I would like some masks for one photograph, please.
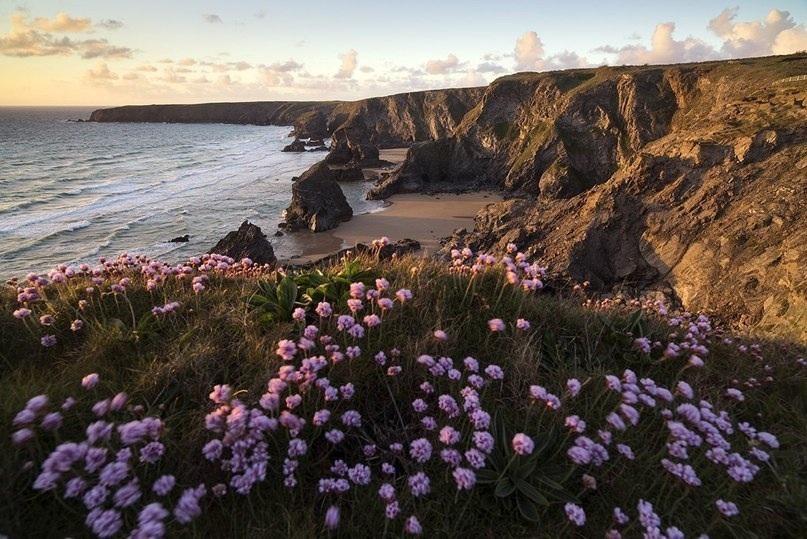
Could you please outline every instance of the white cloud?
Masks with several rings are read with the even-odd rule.
[[[807,51],[807,30],[803,24],[799,26],[782,31],[777,36],[772,46],[771,51],[775,54],[789,54],[797,52],[803,52]]]
[[[428,60],[425,65],[425,71],[430,74],[445,74],[456,70],[460,64],[457,56],[453,54],[449,54],[446,59],[436,59]]]
[[[91,26],[91,18],[73,18],[64,12],[60,12],[52,19],[39,17],[33,20],[33,27],[46,32],[73,33],[84,32],[90,30]]]
[[[763,20],[755,21],[736,22],[738,8],[732,8],[723,11],[709,23],[709,29],[716,35],[723,40],[722,52],[729,57],[760,56],[774,54],[774,46],[779,35],[789,30],[796,30],[785,35],[783,42],[790,41],[793,35],[798,35],[799,31],[803,34],[805,30],[803,25],[796,25],[789,12],[772,9]],[[793,49],[786,52],[794,52],[798,49]]]
[[[656,26],[651,38],[651,43],[649,48],[644,45],[626,45],[622,47],[603,46],[596,50],[616,55],[615,64],[660,64],[703,61],[718,58],[716,52],[710,45],[696,38],[688,37],[682,40],[676,40],[673,35],[675,28],[675,22],[664,22]]]
[[[10,15],[11,25],[8,33],[0,36],[0,54],[16,57],[66,56],[76,54],[85,59],[102,58],[130,58],[133,52],[131,48],[112,45],[105,39],[74,40],[66,36],[56,37],[50,32],[78,32],[90,26],[90,19],[76,19],[62,13],[51,19],[40,18],[30,21],[24,11],[16,11]]]
[[[516,69],[521,71],[528,70],[537,70],[543,67],[544,46],[542,41],[534,31],[528,31],[521,35],[516,41],[514,52]]]
[[[504,67],[494,62],[487,61],[481,63],[476,67],[476,71],[480,73],[501,73],[507,71]]]
[[[96,68],[87,70],[86,77],[93,83],[106,83],[110,81],[116,80],[120,77],[110,70],[107,64],[102,62],[102,63],[97,64]]]
[[[219,15],[215,14],[207,13],[209,14],[203,14],[202,16],[205,21],[206,22],[212,24],[217,24],[224,23]]]
[[[344,53],[339,54],[338,57],[341,62],[340,68],[334,76],[336,79],[351,79],[357,67],[357,59],[358,53],[354,48]]]

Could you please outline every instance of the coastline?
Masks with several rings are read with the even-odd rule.
[[[473,228],[475,214],[486,205],[503,199],[495,191],[476,191],[468,193],[450,193],[422,194],[418,193],[396,194],[384,200],[385,205],[377,211],[355,215],[348,221],[331,230],[315,233],[308,231],[286,232],[295,237],[305,248],[298,254],[279,258],[280,264],[303,264],[313,262],[360,243],[368,243],[375,238],[386,236],[391,240],[414,239],[421,243],[420,255],[428,256],[441,248],[440,240],[451,235],[457,228]],[[380,159],[393,163],[393,167],[364,169],[366,182],[371,182],[374,176],[393,170],[405,160],[408,147],[383,149],[379,151]]]

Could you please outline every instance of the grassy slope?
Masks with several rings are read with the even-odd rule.
[[[575,467],[564,456],[572,438],[562,433],[552,441],[552,455],[541,458],[536,475],[559,469],[567,495],[576,498],[588,513],[588,523],[578,531],[565,520],[562,501],[541,509],[537,526],[521,519],[512,504],[500,502],[487,485],[457,494],[450,476],[437,467],[432,475],[432,494],[415,505],[427,536],[600,536],[611,524],[611,508],[619,504],[634,520],[639,497],[653,501],[666,526],[675,525],[691,535],[707,531],[713,536],[797,536],[807,523],[807,484],[804,448],[807,444],[807,375],[793,360],[804,350],[784,343],[762,342],[763,362],[715,339],[703,370],[681,369],[682,360],[658,362],[659,350],[647,356],[632,349],[631,342],[640,333],[666,343],[671,330],[661,319],[646,313],[638,325],[627,308],[600,310],[579,307],[580,299],[561,299],[548,294],[530,295],[502,285],[501,273],[492,271],[469,288],[467,278],[449,274],[443,264],[407,258],[377,267],[394,288],[412,288],[413,302],[396,309],[380,333],[371,333],[368,350],[400,349],[405,374],[418,371],[413,361],[419,354],[447,355],[458,361],[469,355],[504,367],[507,376],[488,410],[504,417],[510,434],[523,430],[540,442],[550,434],[563,432],[563,417],[574,413],[588,421],[592,432],[619,402],[616,395],[605,391],[600,376],[629,368],[668,387],[680,378],[688,380],[702,397],[780,438],[782,446],[751,484],[733,486],[724,472],[699,457],[693,460],[705,486],[698,489],[686,487],[666,475],[659,465],[668,435],[660,418],[644,413],[642,422],[619,438],[632,446],[638,458],[630,463],[615,453],[603,468]],[[104,395],[126,390],[131,400],[166,420],[166,455],[152,477],[168,469],[185,485],[216,481],[216,470],[200,458],[200,448],[209,437],[203,429],[203,415],[211,409],[207,396],[213,384],[228,383],[255,400],[280,363],[274,351],[277,340],[295,334],[291,322],[262,327],[247,309],[245,299],[256,290],[254,278],[213,277],[206,291],[194,297],[188,283],[171,282],[149,294],[138,276],[127,294],[132,306],[111,296],[91,302],[86,328],[74,336],[67,329],[85,285],[73,285],[50,298],[61,342],[47,350],[10,313],[16,307],[11,290],[0,295],[0,522],[0,532],[16,536],[87,535],[80,504],[30,489],[36,471],[23,469],[29,454],[10,445],[11,419],[31,396],[46,392],[55,403],[70,395],[81,396],[80,378],[91,371],[101,374]],[[301,486],[290,492],[279,483],[279,456],[270,465],[269,479],[245,498],[231,493],[221,499],[206,498],[206,512],[189,527],[170,530],[197,536],[307,536],[324,534],[322,519],[327,503],[314,492],[322,470],[302,465]],[[394,408],[372,363],[365,361],[342,375],[357,384],[356,407],[378,427],[377,440],[394,428]],[[371,488],[352,489],[342,504],[341,536],[379,536],[385,525],[375,482]],[[536,411],[527,398],[529,384],[541,383],[564,400],[559,412]],[[721,397],[733,379],[764,378],[770,374],[774,382],[746,391],[746,400],[740,404]],[[152,305],[177,300],[184,306],[178,314],[143,326],[137,336],[131,332],[132,320],[149,320]],[[393,389],[397,402],[407,408],[420,377],[403,375]],[[713,503],[718,496],[737,502],[742,513],[730,520],[717,517]],[[575,400],[563,398],[565,380],[571,376],[590,381]],[[79,439],[81,412],[75,412],[60,431],[60,439]],[[504,334],[490,334],[485,321],[495,317],[510,323]],[[579,480],[585,471],[598,479],[598,491],[584,493]],[[532,330],[518,333],[511,325],[518,317],[532,321]],[[447,343],[437,343],[430,334],[439,327],[449,334]],[[401,533],[401,519],[387,529],[393,537]],[[43,436],[38,450],[56,445]],[[641,530],[634,525],[627,534],[635,537]]]

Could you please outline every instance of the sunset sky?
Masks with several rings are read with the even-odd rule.
[[[807,49],[807,1],[797,0],[727,2],[650,0],[641,2],[601,1],[495,1],[319,2],[217,1],[191,2],[86,0],[73,2],[46,0],[23,2],[0,0],[0,105],[91,105],[285,99],[348,99],[438,87],[480,85],[509,72],[613,64],[667,63],[788,53]]]

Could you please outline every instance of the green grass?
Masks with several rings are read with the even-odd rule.
[[[368,351],[400,349],[403,374],[389,384],[370,360],[343,366],[331,378],[356,383],[355,407],[365,418],[367,436],[380,441],[400,435],[398,420],[412,420],[409,405],[422,378],[414,361],[421,354],[448,355],[458,362],[467,356],[503,366],[507,376],[484,392],[486,408],[504,424],[507,439],[523,430],[548,447],[529,478],[548,498],[549,506],[538,506],[538,523],[523,519],[511,499],[498,498],[490,485],[459,493],[443,467],[431,465],[432,494],[401,511],[403,516],[416,512],[428,537],[469,536],[601,537],[611,524],[611,509],[618,505],[632,516],[627,536],[640,536],[635,507],[640,498],[652,501],[665,526],[675,525],[693,537],[704,531],[715,537],[797,537],[807,524],[807,453],[807,371],[794,362],[804,349],[792,343],[760,342],[763,361],[715,338],[703,370],[682,369],[682,360],[659,361],[659,350],[645,356],[630,345],[640,335],[666,343],[672,329],[658,316],[621,305],[606,310],[581,307],[582,296],[561,297],[550,293],[529,294],[503,283],[501,271],[491,270],[474,279],[450,273],[442,263],[407,257],[377,264],[366,257],[360,263],[392,282],[392,289],[410,288],[414,300],[393,310],[378,332],[371,332],[363,347]],[[40,436],[32,448],[20,449],[10,445],[11,419],[30,397],[46,392],[55,403],[71,395],[92,402],[78,384],[83,375],[98,371],[102,380],[99,396],[126,390],[131,401],[165,420],[166,456],[148,478],[174,472],[182,486],[218,482],[222,473],[201,458],[200,449],[210,437],[203,427],[203,417],[211,408],[207,396],[214,384],[229,383],[246,400],[256,400],[281,362],[274,353],[278,339],[296,336],[293,322],[261,323],[246,302],[259,289],[254,277],[212,277],[206,291],[194,296],[188,282],[171,281],[148,293],[140,276],[134,275],[126,298],[94,294],[85,312],[86,328],[73,336],[68,328],[87,283],[75,283],[50,292],[46,306],[57,318],[58,345],[48,350],[39,345],[39,324],[24,324],[10,315],[16,306],[12,289],[0,295],[0,396],[0,533],[13,537],[88,536],[80,503],[30,489],[37,470],[24,467],[28,459],[39,459],[59,441],[77,440],[90,415],[78,407],[55,437]],[[577,414],[588,422],[591,436],[618,402],[617,395],[604,389],[602,375],[619,374],[627,367],[668,387],[681,378],[690,382],[700,397],[778,437],[782,444],[751,484],[733,485],[724,471],[696,456],[692,459],[704,485],[694,489],[670,478],[657,463],[665,451],[667,432],[658,416],[644,411],[642,422],[619,438],[635,450],[636,461],[627,461],[610,448],[611,458],[602,468],[572,466],[564,454],[573,439],[562,425],[565,415]],[[324,537],[323,514],[333,500],[317,496],[315,484],[328,466],[302,461],[297,489],[284,489],[278,469],[283,454],[273,452],[268,479],[245,497],[230,493],[220,500],[207,495],[203,515],[188,527],[170,526],[170,535],[221,537]],[[375,482],[368,488],[351,490],[342,502],[342,521],[335,535],[350,537],[401,536],[402,518],[386,525]],[[539,409],[527,397],[530,384],[541,384],[564,400],[558,412]],[[770,375],[773,381],[745,391],[747,399],[739,403],[722,398],[726,388],[753,377],[762,381]],[[564,518],[563,503],[575,499],[588,512],[587,526],[577,529]],[[741,513],[732,519],[718,518],[713,504],[718,496],[738,503]],[[183,305],[178,314],[156,320],[149,309],[175,299]],[[571,376],[587,383],[577,399],[564,398],[564,383]],[[491,334],[485,322],[499,317],[509,324],[505,333]],[[585,491],[580,484],[583,472],[596,477],[597,491]],[[530,320],[533,328],[524,332],[511,327],[518,317]],[[562,490],[547,488],[541,478],[552,476],[561,482]],[[437,343],[431,333],[439,328],[448,332],[448,342]]]

